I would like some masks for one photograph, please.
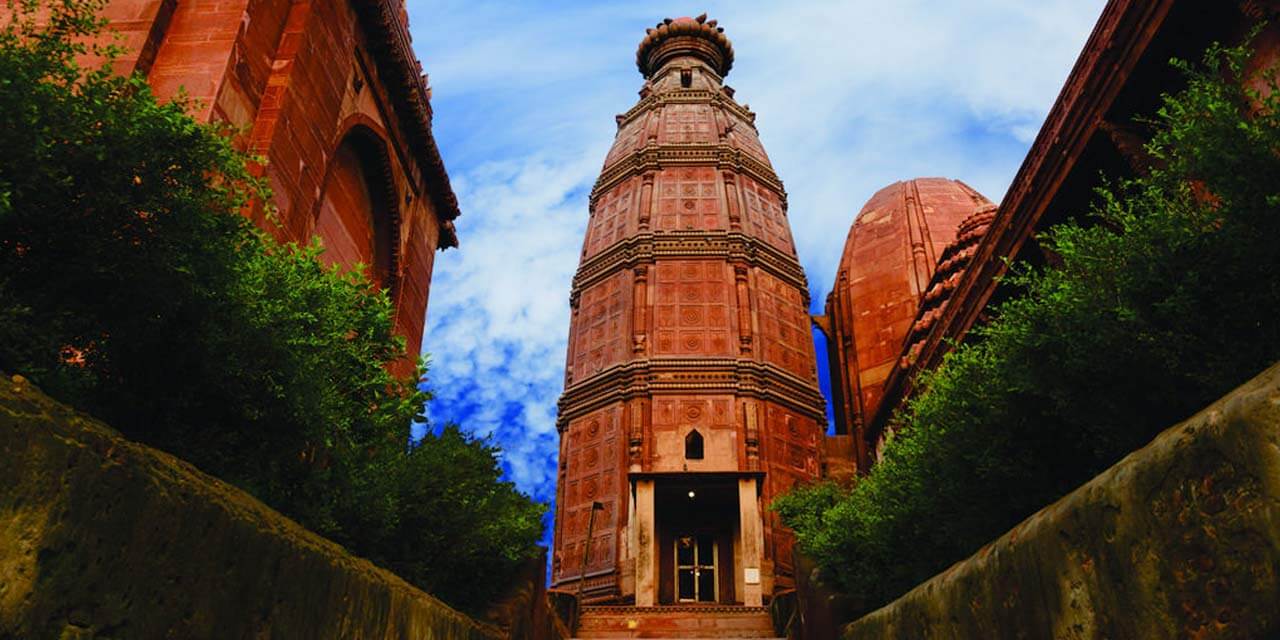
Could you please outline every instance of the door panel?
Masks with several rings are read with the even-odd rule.
[[[712,534],[703,534],[678,535],[675,541],[676,579],[676,601],[681,602],[717,602],[719,585],[717,581],[717,542]]]

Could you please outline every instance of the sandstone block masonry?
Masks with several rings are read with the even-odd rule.
[[[455,611],[392,574],[346,552],[341,547],[310,532],[244,493],[169,455],[129,441],[106,426],[49,399],[20,378],[0,378],[0,638],[322,638],[484,640],[498,637],[498,632]]]
[[[847,626],[845,639],[903,638],[924,639],[961,638],[1270,638],[1280,631],[1280,365],[1276,365],[1183,423],[1173,427],[1063,499],[1030,517],[999,539],[885,607]]]

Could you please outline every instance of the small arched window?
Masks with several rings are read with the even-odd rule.
[[[690,459],[699,460],[704,458],[704,440],[702,435],[695,429],[688,434],[685,439],[685,458]]]

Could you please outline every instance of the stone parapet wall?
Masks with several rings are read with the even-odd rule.
[[[450,608],[391,574],[305,529],[246,494],[169,455],[129,441],[101,423],[58,404],[19,378],[0,378],[0,638],[430,638],[438,640],[490,640],[500,633]]]
[[[1058,502],[1038,512],[989,545],[890,604],[845,627],[846,640],[889,638],[1268,638],[1280,632],[1280,365],[1276,365],[1188,420],[1172,428]]]

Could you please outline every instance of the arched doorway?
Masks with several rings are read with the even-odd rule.
[[[377,287],[392,293],[395,286],[398,216],[396,196],[385,145],[377,135],[366,127],[357,126],[346,135],[331,159],[322,190],[314,231],[326,248],[321,260],[353,269],[356,264],[364,264],[370,281]]]

